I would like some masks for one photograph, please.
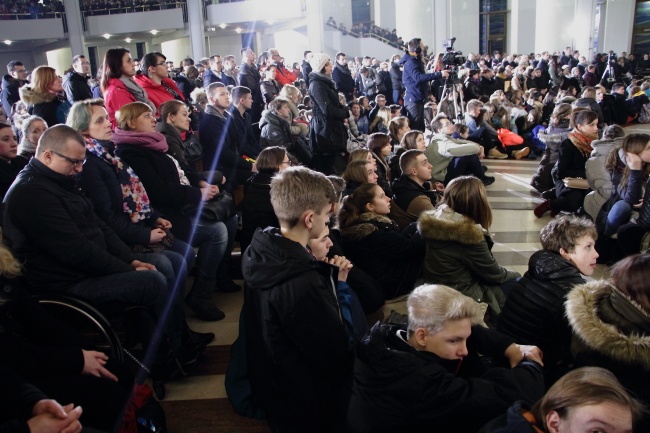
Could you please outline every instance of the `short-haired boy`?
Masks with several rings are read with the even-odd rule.
[[[304,431],[325,432],[333,429],[343,384],[351,369],[351,353],[348,348],[348,334],[337,303],[335,283],[338,279],[339,267],[315,259],[307,249],[308,241],[320,237],[329,221],[330,210],[337,199],[332,183],[322,174],[303,167],[291,167],[277,174],[271,182],[271,202],[280,224],[280,228],[258,229],[242,259],[242,267],[245,283],[244,323],[247,343],[247,356],[252,392],[264,408],[272,431]],[[346,263],[338,263],[343,269],[350,264]]]
[[[514,338],[518,343],[538,346],[543,352],[547,380],[555,381],[564,372],[570,361],[570,350],[571,332],[565,317],[565,309],[564,304],[566,296],[574,286],[585,282],[581,275],[589,276],[593,274],[598,256],[594,246],[597,238],[597,233],[594,223],[587,219],[574,216],[561,216],[550,221],[540,232],[540,239],[543,249],[534,253],[529,260],[529,269],[510,291],[497,323],[497,330]]]

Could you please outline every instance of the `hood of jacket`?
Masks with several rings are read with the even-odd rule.
[[[620,137],[612,140],[608,139],[594,140],[591,144],[593,150],[590,157],[598,157],[600,156],[607,157],[611,151],[615,147],[622,147],[623,137]]]
[[[292,113],[293,118],[296,118],[300,116],[299,110],[292,100],[282,96],[277,96],[275,99],[286,101]]]
[[[577,268],[568,260],[564,258],[559,254],[551,251],[540,250],[534,253],[529,260],[529,267],[528,271],[533,278],[545,281],[554,281],[570,279],[576,279],[576,283],[585,283]]]
[[[374,232],[379,230],[378,224],[392,227],[394,223],[390,218],[374,213],[364,213],[359,216],[359,221],[350,227],[341,228],[341,237],[353,240],[361,240]]]
[[[467,245],[475,245],[480,243],[485,240],[484,231],[481,226],[468,220],[466,217],[454,211],[445,204],[441,204],[437,209],[425,212],[419,217],[417,225],[420,233],[425,239],[446,242],[455,242]]]
[[[56,99],[56,95],[49,93],[44,93],[36,92],[31,88],[27,86],[22,86],[19,91],[21,100],[27,105],[32,106],[42,103],[47,103],[51,102]]]
[[[271,111],[269,110],[264,110],[259,124],[260,129],[267,124],[273,125],[287,130],[290,126],[286,120],[281,118]]]
[[[4,89],[13,86],[19,87],[28,82],[26,81],[19,80],[15,78],[8,74],[5,74],[2,79],[2,88]]]
[[[309,271],[323,272],[325,267],[332,266],[322,262],[316,261],[308,250],[298,243],[283,237],[278,228],[269,227],[262,231],[255,231],[250,247],[246,249],[242,259],[242,269],[247,285],[258,290],[268,290]]]
[[[607,281],[599,280],[577,286],[569,293],[566,303],[566,313],[569,321],[576,335],[590,348],[609,357],[621,362],[642,365],[644,369],[650,370],[650,315]],[[632,332],[622,332],[621,328],[633,328]],[[644,324],[636,327],[632,322]],[[645,329],[640,328],[645,325]],[[606,320],[605,315],[609,316]]]

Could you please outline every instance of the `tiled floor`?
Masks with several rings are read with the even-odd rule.
[[[181,378],[168,385],[167,398],[164,405],[169,421],[171,433],[187,433],[199,431],[209,431],[213,433],[224,432],[250,431],[261,432],[268,431],[265,426],[234,414],[227,402],[223,383],[228,354],[228,346],[236,339],[238,326],[238,317],[242,302],[242,292],[233,294],[215,294],[216,304],[226,312],[226,319],[220,322],[210,323],[196,321],[188,311],[189,324],[195,329],[201,331],[211,331],[217,334],[216,340],[207,352],[201,371],[189,378]],[[544,200],[530,187],[529,182],[538,165],[538,161],[524,160],[520,161],[510,160],[499,161],[493,160],[485,160],[489,170],[487,174],[496,177],[496,182],[488,188],[488,196],[493,209],[494,221],[491,229],[495,243],[493,250],[494,256],[500,264],[522,274],[526,271],[528,259],[533,252],[541,248],[538,237],[540,229],[550,220],[550,216],[539,219],[534,216],[532,209]],[[197,409],[207,407],[213,408],[210,418],[215,417],[207,424],[203,425],[206,421],[198,421],[193,429],[185,427],[174,430],[174,426],[186,425],[185,421],[179,424],[177,417],[186,415],[188,405]],[[222,428],[219,420],[227,415],[230,422]],[[604,270],[599,266],[596,276],[601,276]],[[201,414],[197,419],[205,419],[207,414]]]

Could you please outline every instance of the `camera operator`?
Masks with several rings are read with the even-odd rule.
[[[424,45],[420,38],[414,38],[408,42],[407,47],[408,50],[400,62],[403,67],[403,74],[402,78],[403,84],[406,90],[404,100],[404,105],[407,111],[411,129],[425,131],[424,114],[424,104],[427,98],[429,91],[429,82],[441,77],[448,77],[449,71],[444,71],[427,74],[424,71],[424,66],[421,55],[424,49]]]

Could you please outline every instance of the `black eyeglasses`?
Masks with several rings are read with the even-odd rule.
[[[156,66],[165,66],[167,65],[166,62],[162,61],[164,62],[157,63]]]
[[[70,163],[74,166],[84,165],[86,161],[86,158],[80,159],[73,159],[55,151],[52,151],[52,153],[62,158]]]

